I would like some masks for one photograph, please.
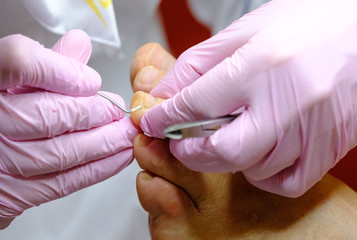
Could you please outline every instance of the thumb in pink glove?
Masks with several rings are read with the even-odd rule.
[[[240,111],[241,115],[208,138],[193,138],[170,142],[170,148],[173,154],[188,167],[198,171],[233,172],[242,171],[250,182],[259,188],[275,193],[291,197],[300,196],[312,186],[352,148],[357,145],[356,132],[357,97],[357,17],[355,13],[357,2],[352,0],[329,0],[323,2],[316,0],[275,0],[250,13],[210,39],[186,51],[178,60],[174,67],[157,87],[152,90],[151,94],[158,97],[170,99],[148,111],[141,121],[142,130],[152,136],[161,137],[163,130],[172,124],[212,118],[231,114]]]
[[[6,228],[16,216],[20,215],[25,209],[68,195],[76,191],[104,180],[119,172],[133,160],[132,143],[137,131],[129,119],[124,117],[124,113],[107,100],[95,94],[100,87],[101,82],[100,75],[86,65],[91,52],[91,45],[89,37],[83,32],[78,30],[73,30],[62,37],[52,50],[45,48],[33,40],[20,35],[8,36],[0,40],[0,60],[1,72],[0,87],[2,91],[0,95],[0,113],[1,117],[0,138],[0,229]],[[106,93],[123,105],[122,99],[117,95]]]

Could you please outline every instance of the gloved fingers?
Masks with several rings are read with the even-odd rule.
[[[169,125],[219,117],[231,114],[243,108],[256,107],[253,105],[256,98],[268,97],[269,92],[265,90],[264,85],[270,84],[257,76],[265,65],[261,64],[265,57],[260,52],[254,42],[251,42],[236,51],[231,57],[224,60],[172,98],[165,101],[161,104],[152,108],[145,114],[141,120],[141,126],[143,131],[154,137],[163,137],[162,133]]]
[[[10,88],[6,90],[6,93],[13,95],[16,94],[21,94],[30,93],[42,90],[38,88],[35,88],[27,86],[15,86],[17,87]]]
[[[232,122],[223,126],[212,135],[208,137],[190,138],[186,138],[182,140],[170,140],[170,150],[173,155],[189,168],[196,171],[207,172],[235,172],[244,170],[252,166],[258,162],[272,150],[276,140],[276,136],[269,120],[263,123],[267,124],[263,126],[257,116],[253,116],[247,110]]]
[[[86,64],[89,58],[91,49],[91,43],[89,37],[83,32],[79,30],[73,30],[68,33],[58,41],[52,49],[53,51],[58,52],[66,56],[71,57],[78,60],[83,63]],[[11,222],[15,219],[15,216],[20,215],[22,211],[16,208],[15,206],[15,210],[3,202],[0,203],[1,208],[0,217],[0,229],[4,229],[9,226]],[[31,93],[41,90],[33,87],[25,86],[15,86],[15,87],[7,89],[7,94],[20,94]],[[1,114],[1,116],[6,116],[6,114]],[[2,195],[3,191],[0,191],[0,195]],[[8,128],[11,126],[7,126],[7,130]],[[4,181],[0,181],[4,184]],[[12,182],[8,183],[11,184]]]
[[[89,129],[103,125],[119,119],[123,118],[125,113],[106,99],[98,95],[86,97],[72,97],[59,94],[41,91],[19,95],[0,95],[0,114],[2,117],[2,123],[0,126],[0,131],[3,135],[11,140],[29,140],[43,138],[50,138],[64,133]],[[109,93],[104,93],[116,100],[125,108],[125,103],[121,97],[115,94]]]
[[[24,210],[68,195],[81,189],[88,187],[105,180],[118,173],[131,163],[133,159],[133,152],[132,148],[126,148],[118,153],[96,161],[94,161],[62,171],[31,177],[14,176],[3,173],[0,174],[0,183],[1,181],[0,195],[4,196],[0,205],[6,206],[0,208],[0,217],[12,218],[21,214]]]
[[[277,140],[272,150],[265,156],[255,164],[249,168],[244,170],[244,175],[252,181],[258,181],[262,180],[267,179],[273,176],[295,164],[300,157],[302,152],[302,141],[299,137],[302,131],[299,124],[295,124],[286,129],[283,133],[283,131],[277,133]]]
[[[96,160],[108,157],[121,152],[132,147],[134,137],[138,134],[138,130],[129,118],[126,118],[95,128],[85,131],[81,131],[65,134],[49,139],[42,139],[35,141],[28,141],[14,142],[0,135],[0,149],[2,149],[2,162],[1,171],[26,177],[61,171]]]
[[[285,169],[269,178],[262,180],[255,181],[246,176],[247,180],[253,185],[263,190],[287,197],[295,198],[300,196],[304,193],[310,188],[317,182],[318,182],[327,171],[320,175],[310,175],[309,171],[306,167],[306,162],[302,161],[301,159],[297,159],[295,164]]]
[[[9,217],[11,218],[6,217],[2,217],[0,214],[0,230],[2,230],[8,227],[15,218],[16,217]],[[3,207],[1,203],[0,202],[0,207]]]
[[[60,54],[44,47],[37,42],[22,35],[12,35],[0,39],[0,53],[1,51],[0,61],[2,77],[0,84],[0,90],[11,88],[24,85],[73,96],[77,96],[81,95],[86,96],[95,94],[99,90],[101,83],[101,79],[99,75],[96,71],[75,59]]]
[[[323,134],[318,141],[311,141],[311,139],[303,144],[303,148],[301,157],[296,159],[293,164],[274,175],[268,178],[259,180],[252,179],[243,172],[249,182],[257,187],[266,191],[293,198],[301,196],[303,194],[321,179],[339,160],[339,148],[337,142],[326,140],[335,135],[331,132]],[[316,151],[316,149],[324,149],[324,151]]]
[[[249,182],[255,186],[266,191],[293,198],[301,196],[303,194],[320,180],[339,160],[335,159],[336,153],[335,145],[323,141],[330,147],[324,148],[326,150],[322,155],[320,151],[313,151],[314,148],[318,147],[313,143],[304,150],[304,154],[296,160],[294,164],[278,173],[266,179],[257,180],[250,179],[247,175],[246,177]],[[324,162],[320,160],[324,158]]]
[[[92,48],[90,37],[83,31],[78,29],[75,29],[68,32],[62,37],[59,40],[51,49],[53,50],[51,51],[57,52],[65,56],[70,57],[84,64],[87,64],[91,54]]]
[[[220,32],[207,40],[196,45],[185,51],[177,60],[171,71],[170,70],[163,80],[150,92],[153,96],[167,99],[172,97],[183,89],[191,84],[218,64],[227,58],[231,57],[234,52],[249,42],[254,35],[266,22],[267,15],[262,14],[266,11],[268,11],[268,6],[263,6],[258,9],[242,17]]]

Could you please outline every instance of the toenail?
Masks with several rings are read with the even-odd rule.
[[[155,98],[151,95],[150,94],[146,94],[146,97],[145,95],[144,100],[143,109],[149,109],[155,106],[157,102]]]
[[[151,66],[148,66],[144,68],[139,72],[137,79],[140,84],[145,85],[151,85],[156,82],[159,76],[159,72],[155,67]]]
[[[154,139],[150,137],[144,135],[140,135],[139,141],[139,145],[142,146],[146,146],[150,144]]]

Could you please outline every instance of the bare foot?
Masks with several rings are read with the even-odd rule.
[[[138,174],[137,179],[137,189],[139,199],[143,207],[149,214],[149,222],[151,233],[153,239],[357,239],[357,197],[355,192],[333,177],[327,176],[307,193],[302,197],[295,199],[290,199],[264,192],[250,185],[241,174],[203,173],[194,172],[184,166],[170,154],[167,140],[153,139],[144,135],[140,135],[135,138],[134,145],[134,154],[139,164],[145,171]],[[142,90],[134,95],[132,107],[143,104],[144,108],[131,114],[137,125],[146,111],[163,100],[154,98],[147,94],[157,83],[159,79],[141,70],[154,65],[159,71],[159,76],[163,76],[169,69],[165,67],[168,53],[162,48],[149,43],[139,50],[133,61],[132,73],[131,77],[134,90]],[[150,54],[149,50],[155,49],[155,54]]]
[[[330,176],[326,176],[322,181],[301,197],[296,199],[286,198],[259,190],[248,183],[241,174],[200,173],[191,171],[185,167],[169,153],[167,140],[153,139],[143,135],[139,135],[134,142],[135,155],[140,167],[148,171],[139,174],[137,178],[137,189],[140,202],[143,207],[149,214],[150,231],[153,239],[357,239],[357,197],[355,193],[340,181]]]

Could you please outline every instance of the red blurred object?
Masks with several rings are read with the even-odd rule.
[[[352,150],[342,159],[340,161],[329,173],[338,178],[344,182],[357,192],[357,172],[356,174],[357,166],[357,147]]]
[[[159,9],[168,42],[170,49],[171,54],[177,58],[181,53],[190,47],[210,37],[212,32],[205,26],[196,20],[191,13],[188,5],[187,0],[162,0]]]
[[[159,8],[171,53],[176,57],[177,57],[184,51],[190,47],[210,37],[211,33],[208,28],[197,21],[192,15],[188,7],[187,0],[162,0]],[[349,152],[329,173],[343,181],[357,192],[357,147]]]

